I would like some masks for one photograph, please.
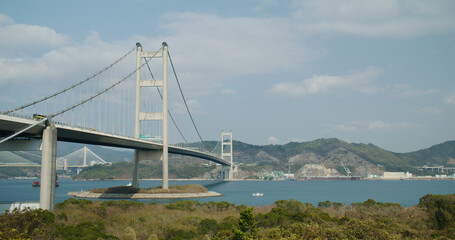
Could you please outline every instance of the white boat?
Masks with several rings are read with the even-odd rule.
[[[252,196],[257,196],[257,197],[265,195],[262,193],[253,193]]]
[[[126,186],[132,186],[132,183],[130,181],[127,185],[126,183]]]

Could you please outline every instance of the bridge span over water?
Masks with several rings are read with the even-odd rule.
[[[144,52],[140,43],[117,60],[100,71],[81,81],[72,84],[68,87],[19,107],[0,112],[0,151],[29,150],[41,150],[41,173],[40,208],[53,210],[54,206],[56,169],[56,155],[57,141],[62,141],[134,149],[133,187],[139,187],[138,165],[141,160],[161,160],[163,169],[162,184],[163,190],[168,188],[168,153],[190,156],[215,162],[227,167],[221,174],[222,179],[232,179],[233,156],[232,145],[232,133],[221,133],[221,154],[218,156],[208,150],[191,114],[168,49],[167,43],[163,42],[162,46],[158,51]],[[179,122],[179,116],[184,116],[184,108],[191,123],[185,126],[192,126],[204,151],[192,148]],[[170,63],[175,83],[169,85],[168,76],[168,63]],[[134,50],[136,50],[136,56],[128,61]],[[173,95],[174,91],[176,96],[182,96],[179,101]],[[130,66],[135,62],[135,67]]]
[[[140,139],[133,138],[98,132],[96,130],[84,129],[63,125],[56,123],[55,126],[57,130],[57,140],[59,141],[115,147],[139,150],[152,151],[159,151],[163,149],[163,144]],[[26,144],[30,147],[26,150],[40,150],[41,144],[41,134],[45,127],[45,123],[41,123],[24,132],[15,139],[0,144],[0,150],[6,151],[23,150]],[[7,136],[23,129],[38,122],[34,120],[4,115],[0,114],[0,136]],[[183,147],[173,146],[169,146],[168,152],[174,154],[189,156],[204,159],[210,161],[226,166],[230,166],[231,162],[227,160],[210,153],[202,152],[198,150]],[[152,161],[157,159],[148,159]]]

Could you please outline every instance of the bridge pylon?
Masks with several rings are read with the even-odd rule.
[[[140,131],[140,121],[151,121],[158,120],[162,121],[162,134],[163,146],[162,150],[154,151],[140,150],[136,149],[134,155],[133,182],[133,187],[139,187],[138,169],[139,161],[144,160],[156,160],[157,156],[163,163],[162,189],[168,189],[168,46],[164,41],[161,49],[156,52],[144,52],[140,43],[136,43],[137,51],[136,65],[137,69],[136,74],[136,91],[135,114],[134,138],[139,139],[141,134]],[[140,106],[141,104],[141,87],[158,87],[162,88],[162,112],[141,112]],[[142,58],[146,61],[151,58],[163,58],[163,80],[141,80]]]
[[[42,136],[42,157],[41,170],[40,203],[40,208],[52,211],[55,205],[55,192],[56,172],[57,138],[57,130],[54,124],[50,119],[46,123],[46,127],[43,131]]]
[[[221,131],[221,158],[224,159],[227,157],[229,158],[231,164],[230,165],[228,176],[228,179],[231,180],[233,179],[233,146],[232,141],[233,143],[232,135],[232,131],[228,132]],[[227,152],[225,152],[225,146],[229,146],[229,151]],[[225,177],[222,176],[223,180]],[[227,137],[229,138],[224,138]],[[224,171],[223,174],[224,176]]]

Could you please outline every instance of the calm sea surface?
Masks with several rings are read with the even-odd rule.
[[[191,183],[205,185],[209,190],[224,194],[222,197],[202,198],[193,199],[201,202],[214,201],[227,201],[238,205],[243,204],[253,206],[271,205],[278,200],[294,199],[306,203],[317,205],[318,202],[327,200],[349,204],[356,202],[362,202],[370,198],[377,201],[398,203],[404,206],[410,206],[418,204],[419,198],[426,194],[446,194],[455,193],[455,181],[451,180],[444,181],[440,180],[419,180],[373,181],[369,180],[355,181],[322,181],[312,180],[310,181],[241,181],[225,182],[203,181],[170,181],[168,185],[182,185]],[[19,179],[1,179],[0,184],[0,204],[4,205],[13,202],[39,202],[39,188],[31,187],[33,180]],[[56,203],[61,202],[69,198],[66,193],[73,191],[85,191],[91,189],[125,185],[130,181],[76,181],[68,179],[59,179],[60,185],[56,190]],[[140,187],[147,188],[161,185],[161,181],[140,181]],[[143,202],[169,203],[178,200],[137,200]],[[257,191],[265,194],[261,197],[255,197],[251,195]]]

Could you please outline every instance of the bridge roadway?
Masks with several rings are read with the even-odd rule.
[[[57,140],[60,141],[107,146],[132,149],[145,150],[160,150],[164,147],[162,144],[126,137],[111,134],[101,133],[96,131],[72,127],[55,123],[57,130]],[[0,114],[0,137],[5,137],[13,133],[21,130],[37,122],[33,120]],[[224,166],[230,166],[230,162],[210,154],[186,148],[173,146],[169,145],[168,149],[169,153],[189,156],[204,159],[218,163]],[[43,124],[34,127],[21,134],[20,137],[40,138],[45,125]]]

